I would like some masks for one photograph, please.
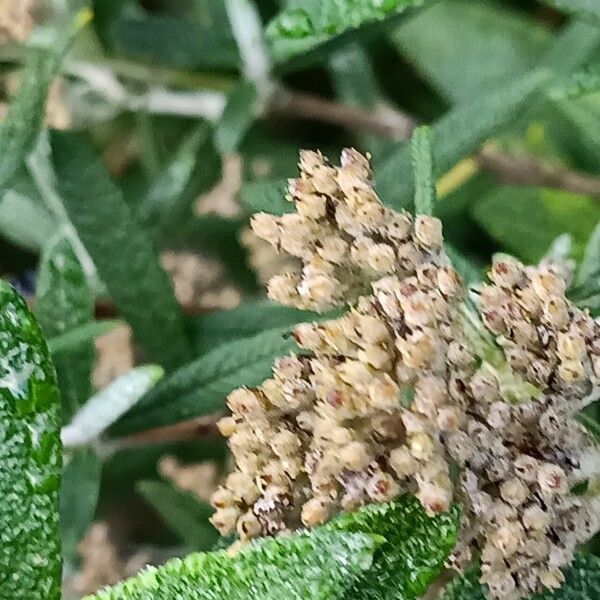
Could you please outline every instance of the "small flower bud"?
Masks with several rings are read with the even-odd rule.
[[[223,417],[217,422],[217,426],[221,435],[227,438],[234,434],[236,430],[236,423],[234,418],[229,416],[230,417]]]
[[[500,486],[500,495],[506,502],[513,506],[518,506],[526,500],[529,494],[529,488],[520,480],[516,478],[513,478],[503,482]]]
[[[560,297],[564,296],[566,286],[565,281],[550,270],[544,271],[534,271],[530,277],[532,288],[542,302],[548,300],[549,298],[558,296]]]
[[[436,250],[442,245],[442,225],[440,219],[426,215],[417,215],[414,224],[416,240],[423,246],[428,249]]]
[[[392,247],[386,244],[375,244],[369,248],[367,260],[368,264],[371,268],[379,273],[391,273],[394,269],[396,259],[394,251]]]
[[[538,530],[542,531],[546,530],[550,523],[550,515],[539,506],[536,504],[527,507],[523,513],[522,518],[523,525],[528,529],[533,530]]]
[[[390,501],[400,494],[400,487],[388,473],[380,472],[372,476],[366,486],[366,491],[371,499],[376,502],[385,502]]]
[[[539,463],[535,458],[521,453],[514,461],[514,470],[517,476],[527,482],[531,483],[537,480]]]
[[[520,282],[524,274],[523,266],[519,261],[509,256],[503,255],[494,256],[492,267],[489,273],[489,276],[492,281],[499,286],[505,288],[511,288]]]
[[[329,516],[330,507],[322,498],[314,497],[306,502],[302,507],[301,514],[301,518],[304,525],[308,527],[313,527],[325,523]]]
[[[458,298],[463,294],[462,280],[456,271],[452,267],[444,266],[437,270],[437,283],[439,291],[447,298]]]
[[[389,461],[391,468],[397,473],[398,477],[403,478],[412,475],[416,470],[417,464],[409,449],[405,446],[396,447],[390,454]]]
[[[447,406],[440,408],[437,414],[436,422],[441,431],[446,432],[456,430],[459,426],[462,419],[462,415],[459,409],[454,406]]]
[[[281,239],[281,230],[279,220],[272,215],[265,213],[255,213],[252,217],[250,222],[252,229],[257,236],[272,245],[277,246]]]
[[[547,569],[549,570],[542,571],[539,577],[540,582],[545,588],[552,589],[556,589],[560,587],[563,583],[565,579],[564,574],[558,569]]]
[[[540,466],[538,470],[537,480],[542,492],[549,494],[562,494],[567,492],[568,488],[566,475],[562,468],[551,463],[545,463]]]
[[[211,505],[216,509],[221,509],[234,506],[234,496],[231,491],[224,487],[219,487],[211,496],[210,501]]]
[[[410,438],[410,452],[417,460],[428,460],[432,455],[434,448],[433,441],[430,436],[425,433],[418,433]]]
[[[243,502],[247,504],[252,504],[257,499],[259,492],[251,475],[238,471],[234,471],[227,476],[226,483],[227,489],[231,491],[234,497],[237,502]]]
[[[366,446],[363,442],[353,441],[343,447],[340,451],[340,459],[345,467],[353,471],[359,471],[366,468],[372,459],[371,455],[369,453]]]
[[[250,509],[240,517],[237,522],[237,531],[241,539],[247,539],[255,537],[261,533],[261,526],[258,519]]]
[[[550,326],[556,329],[561,329],[567,325],[569,321],[569,313],[566,301],[559,296],[551,296],[543,303],[542,316],[542,320]]]
[[[226,535],[234,531],[240,512],[237,508],[231,507],[227,507],[216,511],[210,519],[210,521],[213,525],[222,535]]]

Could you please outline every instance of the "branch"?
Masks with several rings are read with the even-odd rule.
[[[399,140],[405,140],[410,136],[417,122],[397,110],[389,109],[384,112],[369,111],[299,92],[280,89],[273,97],[270,109],[275,115],[292,116],[334,124],[353,130],[358,129]],[[505,154],[491,145],[487,145],[473,156],[477,165],[494,175],[501,183],[527,186],[548,187],[588,196],[600,200],[600,178],[558,166],[528,154],[516,156]]]
[[[476,160],[480,166],[491,173],[502,183],[529,186],[550,187],[578,194],[587,195],[600,201],[600,178],[556,166],[548,162],[527,154],[516,156],[504,154],[491,145],[487,145],[477,153]]]
[[[286,117],[290,116],[338,125],[353,130],[359,129],[379,135],[390,137],[396,140],[404,140],[409,137],[416,124],[414,120],[398,111],[384,110],[367,111],[357,107],[346,105],[310,94],[280,88],[273,95],[269,103],[268,110],[272,115]]]
[[[215,437],[220,435],[216,423],[222,415],[220,412],[213,415],[200,417],[190,420],[181,422],[168,426],[151,429],[135,434],[130,435],[114,440],[114,446],[119,450],[135,447],[153,444],[158,444],[171,443],[195,440],[200,438]]]

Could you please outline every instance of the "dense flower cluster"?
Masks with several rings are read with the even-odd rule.
[[[477,305],[482,317],[464,296],[462,283],[443,252],[441,223],[435,217],[395,212],[383,206],[372,188],[368,160],[353,150],[344,150],[340,167],[331,167],[320,153],[301,152],[301,178],[290,181],[289,196],[297,212],[282,216],[256,215],[251,225],[258,236],[301,261],[299,271],[271,279],[269,296],[288,305],[321,311],[350,304],[346,314],[326,322],[298,325],[293,334],[304,352],[277,360],[272,377],[255,389],[237,389],[227,399],[232,415],[219,422],[222,433],[228,437],[237,468],[212,498],[215,525],[223,534],[236,529],[242,539],[321,524],[340,510],[352,510],[364,503],[388,501],[405,492],[415,493],[430,514],[447,510],[454,498],[463,504],[463,522],[452,564],[461,568],[475,549],[482,551],[483,578],[495,596],[506,599],[561,584],[559,567],[571,561],[575,543],[589,535],[596,525],[583,499],[573,496],[568,489],[580,476],[585,452],[589,452],[587,437],[572,418],[599,383],[600,326],[565,300],[563,281],[550,266],[531,270],[506,257],[493,263],[492,284],[479,290]]]
[[[596,397],[600,380],[600,324],[567,302],[565,295],[566,282],[552,266],[536,268],[524,266],[510,257],[498,257],[489,273],[492,283],[479,289],[478,304],[483,323],[494,336],[511,368],[537,389],[538,393],[518,403],[506,403],[500,397],[495,378],[480,371],[477,394],[472,395],[461,439],[451,440],[446,449],[462,469],[458,493],[464,508],[463,531],[454,559],[467,560],[472,546],[481,549],[484,580],[496,596],[503,598],[520,597],[543,587],[558,587],[564,578],[559,568],[571,562],[576,544],[588,539],[598,528],[598,520],[589,502],[571,493],[570,488],[585,477],[598,458],[588,437],[573,416]]]

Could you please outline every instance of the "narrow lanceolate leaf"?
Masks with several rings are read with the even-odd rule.
[[[225,550],[190,555],[183,560],[175,559],[158,568],[150,568],[131,579],[86,598],[85,600],[149,600],[153,598],[164,600],[331,600],[342,597],[343,592],[371,565],[374,552],[382,540],[378,536],[320,531],[254,542],[241,550],[232,559]]]
[[[375,2],[371,0],[292,0],[276,18],[267,25],[266,36],[274,57],[278,62],[287,61],[295,57],[301,57],[301,64],[316,60],[351,39],[355,41],[359,35],[373,35],[380,32],[381,28],[394,25],[412,9],[423,4],[425,0],[389,0],[385,2]]]
[[[187,322],[194,333],[194,347],[197,354],[203,354],[212,350],[223,343],[243,338],[251,337],[269,329],[277,328],[292,327],[298,323],[324,319],[328,316],[287,307],[267,300],[258,300],[244,303],[233,309],[210,312],[194,317]]]
[[[198,196],[217,182],[221,172],[221,162],[212,141],[212,130],[204,123],[192,131],[183,142],[172,159],[146,191],[137,212],[139,218],[156,239],[162,240],[169,237],[170,230],[177,226],[177,234],[183,225],[188,223],[192,214],[192,203]]]
[[[589,434],[600,444],[600,423],[595,419],[584,413],[578,413],[575,418],[581,423]]]
[[[72,447],[84,445],[97,438],[100,434],[133,406],[163,376],[164,372],[160,366],[149,365],[135,368],[113,381],[105,388],[90,398],[87,402],[75,415],[72,421],[62,429],[61,436],[63,443],[66,447]]]
[[[339,516],[326,526],[328,530],[370,533],[383,536],[386,540],[376,551],[372,566],[344,597],[348,600],[415,600],[423,595],[428,585],[440,572],[447,557],[455,544],[459,513],[458,508],[453,508],[451,512],[428,517],[418,500],[408,494],[389,504],[373,504],[365,507],[356,512]]]
[[[596,284],[597,291],[600,291],[600,220],[590,236],[584,251],[583,257],[578,269],[575,283],[579,286],[584,286],[587,284]],[[595,282],[593,281],[595,277]]]
[[[78,135],[55,131],[49,133],[57,190],[70,219],[118,309],[133,329],[135,338],[145,349],[149,359],[168,367],[180,364],[189,353],[189,345],[181,312],[166,274],[160,266],[157,254],[149,236],[137,222],[118,188],[114,185],[90,146]]]
[[[460,160],[477,150],[480,144],[516,117],[519,112],[547,79],[546,73],[538,72],[525,76],[513,84],[485,95],[468,104],[462,105],[452,110],[432,126],[433,137],[436,141],[433,154],[434,174],[436,178],[445,173]],[[414,182],[410,176],[411,160],[410,143],[404,143],[381,164],[375,170],[375,180],[376,188],[384,202],[394,208],[410,207],[414,191]]]
[[[172,373],[144,397],[136,407],[111,429],[111,434],[122,435],[168,425],[184,420],[211,413],[223,409],[225,397],[234,389],[240,386],[256,386],[269,376],[272,363],[275,358],[284,355],[294,348],[295,344],[289,335],[290,326],[266,331],[255,336],[222,344],[214,350]]]
[[[573,15],[582,19],[588,20],[593,23],[600,24],[600,4],[595,0],[542,0],[542,2],[557,9]]]
[[[36,296],[36,314],[46,338],[51,338],[65,334],[75,328],[88,325],[92,322],[94,306],[93,297],[84,272],[67,238],[59,234],[48,242],[43,252],[38,272]],[[71,350],[54,357],[61,399],[63,422],[67,422],[89,396],[91,392],[91,379],[95,354],[93,341],[90,337],[86,342]]]
[[[435,184],[433,164],[432,145],[432,138],[431,129],[426,126],[422,126],[415,129],[411,139],[412,164],[413,170],[415,189],[415,196],[414,200],[415,210],[415,214],[432,215],[435,196]]]
[[[600,207],[597,202],[590,198],[556,190],[527,187],[508,186],[494,189],[482,197],[475,199],[472,208],[472,215],[481,226],[508,251],[520,258],[533,263],[539,261],[546,253],[548,248],[557,237],[567,232],[572,238],[572,255],[577,258],[581,257],[595,225],[600,218]]]
[[[200,551],[212,548],[219,537],[218,533],[208,520],[214,511],[208,504],[189,492],[177,489],[172,484],[158,481],[140,481],[136,486],[139,492],[161,517],[164,521],[189,549],[193,551]]]
[[[21,166],[24,159],[33,146],[42,124],[46,97],[49,85],[59,70],[63,56],[70,46],[76,33],[92,18],[89,10],[82,10],[76,17],[66,36],[53,47],[34,51],[22,74],[22,82],[18,92],[10,104],[7,116],[0,126],[0,147],[2,151],[0,158],[0,189],[4,188]]]
[[[496,89],[519,76],[536,67],[551,38],[548,28],[532,16],[512,10],[506,3],[474,2],[467,0],[440,0],[430,4],[391,32],[390,39],[415,67],[421,76],[427,79],[439,93],[452,103],[468,102],[487,90]]]
[[[94,450],[87,448],[79,448],[65,453],[60,494],[60,531],[62,543],[62,551],[65,562],[72,565],[77,557],[77,546],[92,522],[94,517],[100,488],[101,462]]]
[[[565,580],[560,589],[553,591],[549,590],[533,596],[531,600],[590,600],[596,597],[600,586],[600,558],[589,554],[578,554],[571,566],[564,568]],[[452,580],[443,593],[442,600],[489,600],[489,595],[486,587],[479,583],[480,571],[474,568]]]
[[[61,561],[58,534],[58,496],[60,479],[61,455],[59,434],[60,412],[55,373],[39,326],[23,300],[6,282],[0,281],[0,497],[0,597],[12,600],[58,600],[60,593]]]
[[[124,325],[123,321],[109,319],[100,321],[92,321],[82,325],[70,329],[47,340],[48,348],[53,355],[59,355],[85,347],[87,343],[117,327]]]
[[[254,120],[258,116],[259,102],[257,91],[253,83],[248,81],[242,81],[229,92],[226,106],[215,132],[215,141],[218,149],[223,153],[231,153],[236,151]]]
[[[56,223],[47,209],[29,174],[23,167],[14,174],[9,184],[4,189],[0,189],[0,234],[18,246],[37,253],[56,231]]]

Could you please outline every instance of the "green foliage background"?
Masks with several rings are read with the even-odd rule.
[[[133,330],[140,363],[151,362],[165,369],[161,382],[134,372],[114,383],[84,417],[105,424],[98,438],[65,450],[59,510],[65,574],[78,567],[77,544],[92,521],[143,504],[146,510],[129,531],[129,545],[149,544],[173,554],[210,550],[215,540],[207,505],[159,480],[155,462],[168,452],[185,461],[226,461],[224,442],[216,437],[193,441],[128,446],[127,437],[221,411],[226,393],[241,385],[255,385],[268,375],[273,358],[293,349],[292,325],[318,317],[269,303],[239,239],[252,211],[290,211],[284,199],[286,178],[294,176],[298,148],[319,148],[334,157],[347,145],[372,154],[376,187],[385,204],[435,214],[442,219],[451,257],[469,284],[480,280],[493,252],[506,251],[529,263],[539,260],[563,233],[559,250],[580,264],[569,294],[575,302],[600,316],[600,5],[592,0],[71,0],[45,0],[41,23],[27,40],[0,43],[2,74],[20,73],[18,92],[1,88],[10,108],[0,127],[0,271],[32,304],[56,367],[62,423],[67,425],[92,395],[93,339],[117,323],[98,316],[107,303]],[[99,597],[108,599],[145,598],[163,584],[159,598],[211,598],[197,586],[213,587],[214,597],[255,598],[251,577],[275,586],[273,594],[318,592],[322,598],[416,598],[438,571],[453,542],[453,523],[432,523],[403,501],[381,514],[372,511],[289,541],[261,543],[233,561],[223,553],[193,555]],[[239,308],[196,315],[184,314],[158,258],[162,251],[173,249],[213,256],[223,262],[228,281],[244,294]],[[240,214],[234,217],[193,212],[194,201],[220,180],[224,158],[234,154],[241,160]],[[592,599],[599,582],[598,545],[592,542],[567,574],[567,587],[555,598]],[[73,126],[66,132],[47,129],[43,111],[50,84],[60,74]],[[467,576],[447,590],[446,598],[480,598],[485,592]],[[49,559],[48,576],[34,593],[56,593],[58,556]],[[0,599],[8,587],[0,564]],[[586,418],[597,428],[597,409],[593,406]],[[429,564],[412,560],[428,548]],[[145,527],[146,521],[159,515],[159,526]],[[409,143],[410,128],[423,126]],[[293,586],[272,571],[280,568]]]

